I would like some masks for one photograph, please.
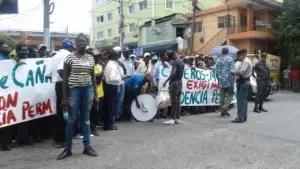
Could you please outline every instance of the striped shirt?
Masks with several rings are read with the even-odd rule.
[[[91,55],[86,54],[80,57],[78,57],[74,54],[73,53],[66,57],[65,62],[67,64],[70,66],[70,73],[68,79],[68,84],[70,88],[75,87],[81,87],[86,86],[92,84],[92,80],[91,73],[94,69],[93,69],[95,64],[94,59]]]

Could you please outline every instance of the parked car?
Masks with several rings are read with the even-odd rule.
[[[248,100],[252,100],[255,95],[256,95],[257,91],[257,85],[256,80],[252,75],[250,78],[250,84],[248,94]],[[276,93],[279,91],[279,85],[275,83],[274,82],[272,78],[271,77],[271,82],[269,83],[270,85],[268,87],[266,93],[265,91],[265,96],[267,99],[267,97]]]

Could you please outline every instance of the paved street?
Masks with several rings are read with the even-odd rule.
[[[6,152],[0,151],[0,169],[7,169],[109,169],[217,169],[300,169],[300,103],[300,94],[287,93],[283,92],[270,97],[265,106],[270,112],[261,114],[256,114],[252,113],[253,107],[253,102],[249,103],[249,121],[244,124],[231,124],[228,122],[236,116],[236,111],[232,110],[232,117],[226,119],[220,118],[217,113],[184,117],[182,119],[184,124],[173,126],[163,126],[159,120],[152,123],[123,123],[119,125],[119,130],[114,132],[101,132],[99,137],[92,137],[92,144],[99,154],[98,158],[92,158],[82,155],[82,147],[81,140],[74,140],[73,156],[63,161],[56,161],[56,157],[62,150],[52,148],[50,140],[43,144],[38,144],[33,147],[23,147],[15,148],[10,152]]]

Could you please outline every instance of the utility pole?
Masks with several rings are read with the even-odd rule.
[[[193,9],[193,18],[191,32],[191,41],[190,46],[191,44],[189,54],[190,56],[193,52],[194,41],[195,25],[195,20],[196,12],[200,10],[200,8],[196,5],[198,4],[198,0],[194,0],[192,1]]]
[[[44,2],[44,31],[43,29],[44,37],[44,43],[49,50],[50,48],[50,0],[43,0]]]
[[[120,42],[120,47],[122,50],[124,43],[124,19],[123,4],[123,0],[119,0],[120,12],[120,21],[119,25],[120,29],[119,28]]]

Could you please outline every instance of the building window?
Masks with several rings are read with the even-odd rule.
[[[142,0],[144,1],[140,1],[139,4],[139,9],[142,10],[146,9],[147,7],[147,0]]]
[[[99,31],[101,32],[97,32],[97,36],[96,39],[99,40],[103,40],[104,38],[104,31]]]
[[[173,4],[174,6],[173,0],[165,0],[166,8],[169,9],[173,9]]]
[[[102,24],[104,21],[104,16],[102,15],[100,16],[98,16],[97,19],[97,24]]]
[[[130,25],[129,23],[129,33],[136,31],[135,30],[135,23],[131,23]]]
[[[240,16],[240,20],[241,18],[240,22],[240,26],[245,27],[247,26],[247,16]]]
[[[135,12],[135,10],[134,5],[130,5],[129,8],[129,14],[131,14]]]
[[[110,12],[108,13],[107,14],[107,20],[112,20],[112,13]]]
[[[235,20],[235,17],[233,16],[228,15],[226,16],[218,17],[218,28],[233,27],[234,27],[235,23],[234,24]]]
[[[117,7],[117,14],[120,15],[121,11],[120,12],[120,7]]]
[[[112,37],[112,28],[108,28],[110,29],[107,29],[107,37]]]
[[[119,30],[120,32],[120,27],[118,26],[116,30],[116,34],[119,35],[120,35]]]
[[[194,24],[195,28],[194,26],[194,32],[202,32],[202,21],[198,21],[200,22],[195,22],[195,26]]]
[[[193,12],[193,7],[189,6],[188,5],[187,10],[188,13]]]

